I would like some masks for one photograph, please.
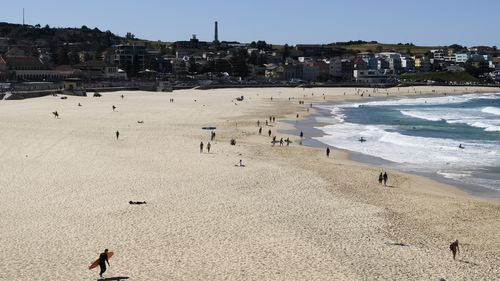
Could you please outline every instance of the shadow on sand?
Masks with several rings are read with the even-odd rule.
[[[97,280],[99,281],[119,281],[129,279],[129,277],[125,277],[121,276],[123,277],[115,277],[103,278]]]
[[[479,265],[479,264],[469,261],[461,259],[457,259],[457,261],[468,264],[475,266]]]
[[[385,242],[386,245],[392,246],[396,246],[409,247],[409,245],[401,242]]]

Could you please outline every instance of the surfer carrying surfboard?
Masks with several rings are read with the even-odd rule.
[[[108,253],[108,249],[105,249],[105,251],[99,255],[99,260],[100,274],[99,274],[102,279],[102,275],[106,270],[106,263],[107,263],[109,267]]]

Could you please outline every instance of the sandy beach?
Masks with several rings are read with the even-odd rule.
[[[293,88],[184,90],[171,93],[131,92],[102,93],[102,98],[69,96],[66,100],[51,96],[19,101],[0,101],[0,223],[0,280],[98,280],[98,269],[88,270],[88,266],[106,247],[115,253],[104,276],[108,278],[126,277],[131,280],[437,280],[500,280],[500,202],[471,196],[456,188],[426,178],[389,170],[389,187],[381,187],[376,180],[381,169],[349,160],[348,153],[336,150],[327,158],[323,149],[298,145],[299,137],[276,133],[293,127],[281,121],[305,117],[310,103],[431,94],[437,95],[472,92],[500,92],[499,88],[418,87],[370,91],[371,97],[360,97],[353,88]],[[210,130],[201,130],[205,126],[216,126],[216,136],[210,153],[198,151],[201,140],[206,145],[210,140]],[[289,147],[271,146],[268,130],[279,139],[289,137],[293,142]],[[457,238],[460,242],[460,253],[454,262],[448,245]],[[265,120],[274,115],[277,121],[266,126]],[[145,205],[130,205],[128,201],[147,201]],[[263,127],[262,135],[258,134],[257,120]],[[57,110],[61,118],[57,119],[50,113]],[[241,158],[246,167],[235,166]],[[240,96],[246,97],[242,102],[234,100]],[[236,139],[236,146],[230,145],[230,139]]]

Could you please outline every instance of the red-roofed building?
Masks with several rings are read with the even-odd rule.
[[[57,69],[52,70],[41,60],[38,58],[26,56],[19,56],[4,56],[0,62],[0,69],[4,69],[4,71],[0,70],[2,73],[7,72],[2,78],[3,79],[9,78],[20,81],[59,81],[75,75],[75,71],[71,68]]]

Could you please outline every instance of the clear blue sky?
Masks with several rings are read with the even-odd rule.
[[[469,46],[476,45],[495,45],[500,47],[500,0],[494,0],[313,0],[257,0],[249,1],[227,0],[185,0],[179,1],[163,0],[85,0],[81,1],[43,0],[15,0],[1,3],[1,14],[0,21],[22,23],[22,7],[26,9],[26,23],[65,27],[79,27],[84,25],[110,31],[122,36],[131,31],[137,37],[153,40],[172,41],[188,39],[194,33],[202,40],[213,41],[213,21],[219,21],[219,39],[246,42],[261,40],[276,44],[321,43],[354,40],[373,40],[390,43],[411,42],[421,45],[446,45],[457,43]]]

